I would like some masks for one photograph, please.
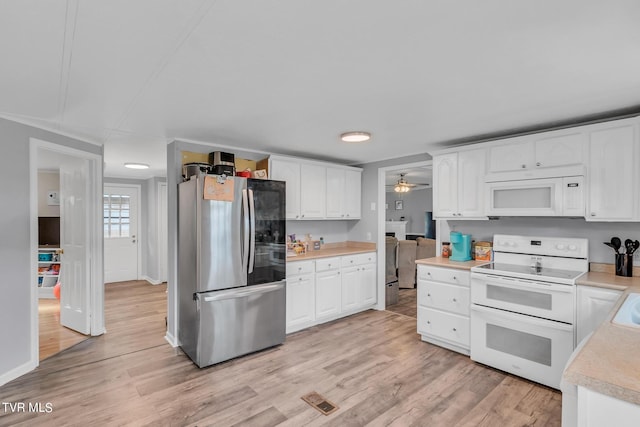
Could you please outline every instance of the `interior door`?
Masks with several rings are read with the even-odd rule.
[[[107,186],[105,184],[103,199],[104,225],[104,279],[106,283],[133,280],[138,280],[138,246],[139,242],[137,226],[137,219],[139,202],[137,187]]]
[[[61,270],[60,323],[64,326],[84,334],[90,334],[90,298],[89,285],[90,281],[89,260],[90,250],[86,203],[89,199],[88,160],[69,157],[61,166],[60,171],[61,247],[63,253],[61,259]]]

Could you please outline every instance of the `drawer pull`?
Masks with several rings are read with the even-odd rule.
[[[431,324],[431,322],[429,321],[425,322],[428,324]]]
[[[453,331],[455,332],[458,330],[455,328],[453,328]]]
[[[457,302],[456,298],[453,298],[453,302]]]
[[[432,295],[429,293],[427,293],[427,296],[429,297]]]
[[[457,277],[455,276],[453,276],[453,280],[457,280]]]

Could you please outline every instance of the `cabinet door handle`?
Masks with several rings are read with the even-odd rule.
[[[456,298],[453,298],[453,302],[457,302]]]
[[[523,164],[522,163],[521,168],[525,169],[523,168],[526,168],[526,166],[527,165]]]
[[[453,331],[455,332],[458,330],[455,328],[453,328]]]
[[[431,322],[429,321],[427,321],[427,324],[431,324]]]
[[[455,276],[453,276],[453,280],[457,280],[457,277]]]
[[[432,294],[428,293],[427,296],[430,297],[431,295]]]
[[[542,163],[538,162],[537,161],[536,166],[540,167],[538,166],[541,166],[541,164]]]
[[[426,275],[431,276],[431,273],[429,272],[426,273],[428,274]]]
[[[591,215],[593,217],[597,216],[596,215],[596,213],[595,212],[591,212],[590,216]]]

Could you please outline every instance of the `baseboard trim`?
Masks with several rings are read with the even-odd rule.
[[[31,360],[26,363],[10,371],[0,375],[0,386],[1,386],[33,370],[38,366],[37,362]]]
[[[158,285],[164,282],[162,282],[162,281],[150,278],[150,277],[142,275],[142,280],[146,280],[148,282],[153,285]]]
[[[165,336],[165,340],[174,348],[179,347],[179,344],[175,338],[174,336],[167,331]]]

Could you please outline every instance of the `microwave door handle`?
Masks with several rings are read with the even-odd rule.
[[[250,233],[250,220],[248,198],[247,190],[243,188],[242,193],[242,198],[243,226],[244,232],[242,250],[242,261],[243,271],[247,272],[248,268],[249,249]]]
[[[250,247],[249,258],[248,273],[253,273],[254,269],[255,259],[255,239],[256,235],[255,230],[255,209],[254,194],[252,189],[248,189],[248,199],[249,203],[250,219]]]

